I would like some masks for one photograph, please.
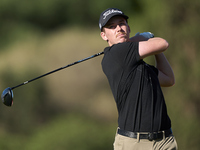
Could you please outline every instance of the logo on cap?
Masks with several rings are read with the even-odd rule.
[[[106,11],[103,15],[104,16],[103,19],[106,19],[107,16],[114,13],[118,13],[123,14],[123,12],[119,10],[115,10],[114,9]]]

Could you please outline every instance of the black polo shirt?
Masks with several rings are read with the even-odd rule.
[[[139,42],[123,42],[104,49],[104,56],[102,62],[102,67],[104,72],[107,77],[115,100],[117,105],[118,113],[118,124],[121,129],[129,131],[140,132],[147,132],[167,130],[167,129],[171,128],[171,122],[168,116],[165,102],[164,98],[158,79],[158,70],[153,66],[147,64],[142,60],[140,58],[138,50]]]

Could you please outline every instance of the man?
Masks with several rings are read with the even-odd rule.
[[[170,149],[177,150],[177,145],[171,129],[171,122],[168,116],[165,102],[161,87],[162,86],[166,87],[174,85],[175,81],[174,75],[169,63],[163,53],[168,47],[168,42],[162,38],[154,37],[152,33],[148,32],[141,33],[129,39],[130,28],[127,22],[128,17],[121,10],[114,8],[109,8],[101,13],[99,21],[99,25],[102,39],[108,42],[109,47],[105,48],[102,63],[103,70],[108,79],[113,95],[115,99],[118,111],[118,126],[117,133],[115,138],[114,147],[115,150],[141,150],[163,149],[161,150]],[[151,55],[155,55],[156,67],[149,65],[142,60]]]

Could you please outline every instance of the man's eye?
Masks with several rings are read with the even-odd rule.
[[[115,27],[116,26],[112,25],[108,27],[111,29],[114,29]]]

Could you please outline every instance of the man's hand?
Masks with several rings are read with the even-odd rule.
[[[154,37],[154,34],[150,32],[144,32],[142,33],[138,32],[138,34],[137,32],[135,36],[140,35],[144,37],[149,39]]]
[[[132,37],[131,36],[130,41],[135,42],[145,41],[149,40],[149,39],[154,37],[154,34],[150,32],[145,32],[141,33],[139,32],[135,34],[136,35]]]

